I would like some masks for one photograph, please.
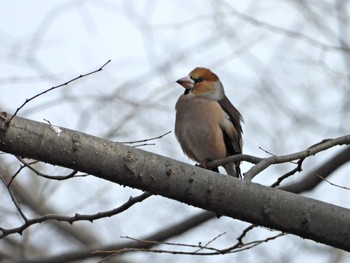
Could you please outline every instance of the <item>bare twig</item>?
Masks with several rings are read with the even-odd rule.
[[[251,181],[255,176],[268,167],[273,164],[283,163],[305,158],[323,151],[335,146],[338,145],[350,144],[350,135],[347,135],[333,139],[328,139],[314,145],[303,151],[287,155],[277,156],[273,156],[264,159],[254,166],[247,172],[244,175],[244,179]]]
[[[256,227],[256,225],[253,225],[253,224],[249,226],[242,231],[241,235],[237,238],[238,242],[237,242],[233,245],[225,249],[221,249],[222,254],[224,254],[235,249],[239,248],[244,246],[246,244],[243,242],[243,238],[247,235],[248,232]]]
[[[237,249],[231,252],[234,253],[235,253],[250,249],[263,243],[265,243],[275,239],[282,236],[286,235],[286,233],[280,233],[274,236],[269,237],[265,239],[257,240],[250,242],[246,243],[244,247]]]
[[[264,152],[272,156],[274,156],[276,155],[267,150],[259,146],[258,148]]]
[[[244,244],[243,239],[249,231],[255,228],[257,226],[255,225],[251,224],[253,225],[248,226],[237,239],[240,244]]]
[[[44,222],[44,221],[53,220],[67,222],[71,224],[77,221],[81,221],[83,220],[93,222],[93,221],[101,218],[110,217],[123,212],[129,208],[133,205],[144,200],[153,194],[146,192],[136,197],[132,197],[125,203],[117,208],[107,211],[103,212],[99,212],[95,214],[86,215],[82,214],[76,214],[70,217],[69,216],[51,215],[50,214],[31,219],[26,219],[26,223],[16,228],[8,229],[0,228],[1,233],[0,238],[1,239],[11,234],[17,233],[22,234],[23,231],[32,225]],[[26,218],[22,214],[20,208],[19,211],[24,218]]]
[[[2,180],[8,191],[10,195],[11,199],[19,213],[25,222],[26,225],[28,222],[28,218],[26,217],[19,204],[11,190],[9,184],[8,185],[6,181],[0,174],[0,179]],[[0,231],[2,231],[5,229],[1,228],[0,227]]]
[[[195,245],[193,244],[176,243],[172,242],[164,242],[148,240],[137,239],[132,237],[126,236],[120,237],[128,239],[142,243],[156,245],[160,245],[177,246],[181,247],[198,248],[193,252],[191,253],[196,253],[199,251],[207,249],[208,250],[220,251],[221,250],[211,247],[209,247],[209,243],[210,244],[222,236],[226,234],[227,233],[222,233],[217,236],[213,238],[209,241],[204,244],[206,245],[202,245],[202,241]]]
[[[24,166],[28,168],[39,176],[47,179],[58,180],[64,180],[69,179],[74,177],[78,172],[77,170],[73,170],[72,172],[67,175],[53,176],[55,175],[49,175],[42,173],[36,169],[32,167],[32,165],[28,163],[25,162],[21,157],[17,156],[16,157]]]
[[[157,144],[153,143],[142,143],[144,144],[140,144],[132,146],[134,148],[142,147],[147,146],[153,146]]]
[[[270,157],[264,158],[254,156],[245,154],[241,154],[230,156],[224,159],[212,161],[207,163],[207,168],[211,168],[225,165],[232,162],[239,162],[244,161],[249,162],[255,164],[248,172],[244,173],[244,179],[250,181],[259,173],[264,170],[268,167],[273,164],[277,164],[295,161],[296,160],[297,167],[290,172],[279,178],[274,187],[278,185],[283,180],[298,171],[301,171],[301,166],[302,162],[305,158],[318,153],[325,150],[337,145],[350,144],[350,135],[346,135],[333,139],[326,139],[309,147],[308,149],[295,153],[287,155],[277,156],[279,155],[274,155]]]
[[[142,243],[156,245],[162,245],[175,246],[184,247],[204,249],[213,250],[217,251],[218,249],[207,247],[201,245],[201,242],[198,243],[200,244],[188,244],[180,243],[168,242],[164,242],[148,240],[139,239],[127,236],[124,236],[120,238],[125,238]]]
[[[160,242],[160,244],[165,245],[190,247],[207,249],[210,252],[204,252],[188,251],[172,250],[154,249],[132,248],[124,248],[116,250],[109,251],[105,251],[97,250],[93,253],[104,253],[108,257],[98,262],[102,262],[111,257],[127,252],[138,252],[161,253],[174,254],[185,255],[208,256],[237,253],[242,251],[250,249],[254,247],[263,243],[268,242],[284,235],[286,233],[281,233],[274,236],[269,237],[264,239],[252,241],[231,250],[221,250],[216,248],[208,247],[201,247],[201,245],[193,245],[177,243],[166,243]],[[153,241],[146,240],[142,240],[132,239],[144,243],[144,242],[148,243],[150,242],[153,244]],[[154,244],[158,245],[158,242],[155,242]]]
[[[111,60],[109,60],[105,63],[98,69],[85,74],[80,75],[68,81],[57,86],[52,87],[40,93],[39,93],[32,97],[28,99],[26,99],[24,103],[18,108],[17,108],[15,112],[9,120],[8,119],[7,125],[8,125],[21,109],[28,103],[38,97],[44,94],[53,90],[69,84],[77,80],[93,74],[103,70],[103,69],[107,64],[111,62]]]
[[[327,160],[322,163],[323,164],[306,173],[299,181],[288,184],[279,188],[289,192],[298,193],[309,191],[316,188],[323,180],[315,176],[316,173],[324,178],[328,177],[345,164],[350,162],[350,146],[347,146]]]
[[[315,175],[324,181],[328,183],[333,186],[343,189],[348,190],[350,190],[350,188],[336,184],[331,182],[318,174],[315,174]]]
[[[128,144],[141,143],[150,141],[160,139],[165,136],[171,133],[171,131],[169,131],[159,136],[153,137],[146,139],[139,140],[135,141],[131,141],[119,142],[120,143]]]
[[[225,165],[232,162],[238,162],[245,161],[251,163],[256,164],[264,160],[264,158],[254,156],[245,154],[240,154],[236,155],[230,156],[224,159],[211,161],[207,163],[207,168],[212,168]]]
[[[10,186],[14,180],[17,176],[18,175],[19,175],[21,171],[26,167],[21,165],[20,167],[14,174],[11,178],[7,186],[10,187]]]
[[[202,244],[200,241],[199,246],[200,246],[202,247],[194,252],[199,252],[201,250],[206,249],[209,245],[210,244],[222,236],[226,234],[226,232],[222,233],[213,238],[209,241],[203,245]]]
[[[271,187],[275,187],[279,186],[282,181],[289,177],[293,175],[297,172],[301,172],[302,171],[302,167],[301,167],[303,162],[305,158],[300,159],[297,163],[297,167],[296,167],[290,171],[278,178],[276,182],[271,185]]]

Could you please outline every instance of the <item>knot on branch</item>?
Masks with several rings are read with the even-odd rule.
[[[81,148],[81,143],[80,136],[77,134],[73,134],[72,138],[73,148],[73,152],[76,152],[80,150]]]
[[[271,220],[271,215],[272,211],[271,207],[270,200],[265,204],[264,204],[261,210],[261,213],[266,222],[270,222]]]
[[[175,172],[172,167],[172,164],[168,161],[167,160],[165,164],[166,170],[166,175],[169,177],[175,174]]]
[[[304,211],[302,217],[301,223],[301,227],[306,230],[309,230],[310,226],[310,218],[309,213]]]
[[[127,152],[124,158],[125,163],[125,167],[132,173],[130,174],[135,174],[134,167],[135,169],[135,158],[134,154],[130,151],[127,151]],[[140,173],[138,177],[140,179],[142,179],[142,175]]]
[[[0,117],[0,131],[1,131],[5,132],[9,125],[9,115],[5,112],[1,112]]]

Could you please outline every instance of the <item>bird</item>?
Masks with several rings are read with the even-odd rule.
[[[176,103],[175,108],[176,112],[175,125],[175,135],[184,153],[191,159],[197,162],[200,167],[207,169],[207,163],[213,160],[223,159],[231,155],[241,154],[243,145],[242,134],[242,126],[243,118],[239,111],[235,108],[225,94],[223,85],[218,76],[209,69],[202,67],[196,67],[188,75],[175,81],[182,86],[185,90]],[[241,179],[240,162],[236,163],[230,163],[224,166],[227,174]],[[210,169],[218,173],[218,167]]]

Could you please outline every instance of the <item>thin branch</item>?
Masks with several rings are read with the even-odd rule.
[[[11,188],[12,191],[18,200],[20,200],[21,207],[25,207],[31,210],[32,218],[35,214],[35,216],[47,214],[57,214],[57,212],[49,205],[45,202],[44,203],[37,199],[29,192],[34,189],[28,188],[28,184],[24,183],[22,187],[21,182],[17,181],[12,181]],[[52,226],[60,232],[60,234],[68,238],[72,243],[79,246],[88,247],[93,245],[97,245],[99,241],[97,237],[91,233],[90,229],[87,229],[81,225],[77,225],[73,228],[67,224],[63,224],[57,221],[48,221],[47,224]],[[14,177],[9,172],[4,166],[0,166],[0,174],[8,181]],[[10,237],[2,240],[8,240],[12,238]],[[29,162],[33,164],[35,162]]]
[[[4,238],[4,237],[15,233],[22,234],[23,231],[32,225],[44,222],[44,221],[53,220],[67,222],[71,224],[75,222],[83,220],[93,222],[93,221],[101,218],[110,217],[123,212],[135,204],[144,200],[153,194],[146,192],[136,197],[132,197],[125,203],[117,208],[107,211],[103,212],[99,212],[95,214],[86,215],[82,214],[76,214],[70,217],[69,216],[51,215],[50,214],[42,216],[32,219],[26,219],[26,223],[16,228],[8,229],[0,228],[1,233],[0,235],[0,239]]]
[[[180,243],[168,242],[164,242],[149,240],[139,239],[127,236],[123,236],[120,238],[125,238],[142,243],[154,245],[164,245],[173,246],[186,247],[193,248],[205,249],[218,251],[219,250],[211,247],[206,247],[201,245],[201,242],[198,243],[200,244],[190,244]],[[221,236],[222,234],[218,235]],[[112,252],[114,251],[109,251]],[[215,238],[217,238],[216,236]],[[106,250],[105,252],[107,252]]]
[[[39,176],[47,179],[58,180],[60,181],[63,180],[69,179],[74,177],[78,172],[77,170],[73,170],[72,172],[67,175],[63,175],[58,176],[48,175],[40,172],[31,166],[31,164],[26,163],[21,157],[17,156],[16,157],[24,166],[25,167],[29,168],[32,171]]]
[[[333,183],[321,176],[317,174],[315,174],[315,175],[324,181],[328,183],[333,186],[343,189],[348,190],[350,190],[350,188],[343,186]]]
[[[276,186],[283,180],[298,171],[301,171],[301,166],[302,162],[305,158],[316,154],[320,152],[328,149],[337,145],[350,144],[350,135],[347,135],[333,139],[326,139],[309,147],[308,149],[295,153],[287,155],[277,156],[279,155],[274,155],[270,157],[264,158],[254,156],[245,154],[241,154],[230,156],[224,159],[211,161],[207,163],[207,168],[211,169],[212,168],[225,165],[232,162],[239,162],[244,161],[252,163],[257,165],[252,167],[249,171],[243,174],[245,179],[250,181],[258,174],[262,171],[269,167],[270,165],[275,164],[290,162],[297,160],[299,161],[295,164],[299,165],[289,173],[281,177],[275,186]]]
[[[207,168],[212,168],[225,165],[232,162],[238,162],[245,161],[251,163],[256,164],[264,160],[265,158],[258,157],[250,155],[244,154],[236,154],[238,155],[233,155],[228,157],[224,159],[211,161],[206,164],[207,166]]]
[[[15,179],[25,167],[24,165],[20,165],[20,167],[14,174],[11,178],[7,185],[9,188],[10,186]]]
[[[119,255],[126,252],[139,252],[160,253],[184,255],[209,256],[235,253],[250,249],[260,244],[268,242],[277,238],[285,235],[285,233],[281,233],[274,236],[269,237],[265,239],[257,240],[249,242],[238,248],[233,249],[229,251],[222,252],[222,250],[210,247],[205,248],[203,249],[214,250],[213,252],[200,252],[188,251],[170,250],[154,249],[132,248],[124,248],[112,251],[105,251],[97,250],[93,253],[105,253],[108,257],[98,262],[102,262],[114,256]],[[169,245],[176,246],[194,247],[201,248],[200,245],[192,245],[177,243],[168,243]],[[145,243],[149,243],[149,242],[153,243],[153,241],[143,240],[137,240],[140,242]],[[133,239],[136,240],[138,239]]]
[[[165,136],[171,133],[171,131],[169,131],[159,136],[153,137],[146,139],[134,141],[131,141],[127,142],[127,141],[124,142],[120,141],[122,142],[119,141],[118,143],[128,144],[141,143],[150,141],[160,139]]]
[[[256,227],[257,226],[253,224],[249,226],[248,226],[237,239],[240,244],[243,244],[243,239],[247,234],[248,232]]]
[[[314,145],[303,151],[287,155],[277,156],[273,156],[264,159],[250,169],[248,172],[244,173],[244,179],[250,181],[258,174],[273,164],[283,163],[305,158],[323,151],[335,146],[338,145],[350,144],[350,135],[347,135],[333,139],[327,139],[320,142]]]
[[[198,252],[204,249],[208,248],[209,245],[213,242],[220,238],[222,236],[226,234],[226,232],[222,233],[213,238],[204,245],[202,245],[200,241],[199,246],[202,247],[194,252]]]
[[[32,97],[28,99],[26,99],[24,103],[18,108],[17,108],[15,112],[12,116],[7,123],[7,125],[8,125],[21,109],[28,103],[38,97],[44,94],[53,90],[67,85],[77,80],[93,74],[103,70],[103,69],[107,64],[111,62],[111,60],[109,60],[105,63],[98,69],[85,74],[80,75],[64,83],[57,86],[52,87],[40,93],[39,93]]]
[[[271,187],[275,187],[279,186],[282,181],[293,175],[297,172],[301,172],[302,170],[302,164],[305,158],[300,159],[297,163],[297,167],[296,167],[282,176],[278,178],[276,182],[271,185]]]
[[[227,233],[222,233],[220,234],[213,238],[204,245],[202,245],[202,242],[199,242],[198,245],[190,244],[178,243],[170,242],[166,242],[147,240],[137,239],[132,237],[126,236],[120,237],[122,238],[131,239],[129,240],[136,241],[142,243],[154,245],[160,245],[177,246],[181,247],[198,248],[198,249],[191,253],[196,253],[202,250],[208,249],[206,250],[213,250],[217,252],[222,250],[214,248],[213,247],[209,247],[209,243],[210,244],[222,236],[226,234]]]
[[[258,148],[263,151],[267,154],[271,156],[276,156],[278,155],[274,154],[267,150],[259,146]],[[297,162],[290,161],[290,163],[294,163],[297,164]]]
[[[252,224],[243,230],[242,233],[237,239],[238,242],[237,242],[233,245],[225,249],[222,249],[220,250],[222,254],[224,254],[235,249],[239,248],[244,246],[246,244],[243,242],[243,238],[247,235],[247,233],[256,227],[256,225]]]
[[[63,253],[55,256],[43,257],[31,260],[26,260],[20,263],[26,262],[31,263],[45,262],[48,263],[57,263],[75,261],[81,261],[84,259],[105,257],[106,253],[103,252],[99,253],[96,251],[113,251],[125,248],[144,248],[142,249],[150,248],[154,245],[150,244],[147,244],[134,241],[110,245],[106,245],[102,247],[99,245],[94,248],[89,248],[89,246],[85,246],[85,249],[79,249],[75,251],[71,252]],[[166,228],[159,230],[155,233],[143,238],[145,240],[152,240],[163,241],[172,237],[178,236],[187,231],[192,230],[197,227],[201,226],[201,224],[211,219],[217,219],[216,215],[217,214],[205,211],[185,219],[180,222],[171,225]]]
[[[157,144],[153,143],[143,143],[145,144],[140,144],[132,146],[133,148],[137,148],[147,146],[153,146]]]
[[[319,166],[313,169],[309,172],[304,175],[299,181],[280,187],[278,188],[289,192],[298,193],[309,191],[316,188],[323,180],[314,175],[317,174],[324,178],[328,177],[345,164],[350,162],[350,146],[347,146],[327,160],[325,161]]]
[[[270,156],[274,156],[276,155],[267,150],[259,146],[258,148],[267,154],[272,155]]]
[[[278,234],[265,239],[252,241],[245,244],[245,247],[234,250],[232,253],[235,253],[250,249],[263,243],[265,243],[275,239],[282,236],[287,235],[287,233],[280,233]]]
[[[20,206],[14,195],[11,190],[9,184],[8,185],[6,181],[0,174],[0,178],[6,187],[10,195],[11,199],[19,213],[25,222],[25,224],[27,224],[29,220],[28,219],[25,215]],[[0,231],[4,231],[4,229],[2,228],[0,228]]]

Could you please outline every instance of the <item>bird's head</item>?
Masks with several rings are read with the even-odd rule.
[[[185,94],[190,94],[194,96],[199,96],[211,100],[215,100],[219,101],[225,97],[223,86],[220,80],[217,75],[208,69],[201,67],[197,67],[190,72],[189,75],[178,80],[176,82],[185,88]]]

